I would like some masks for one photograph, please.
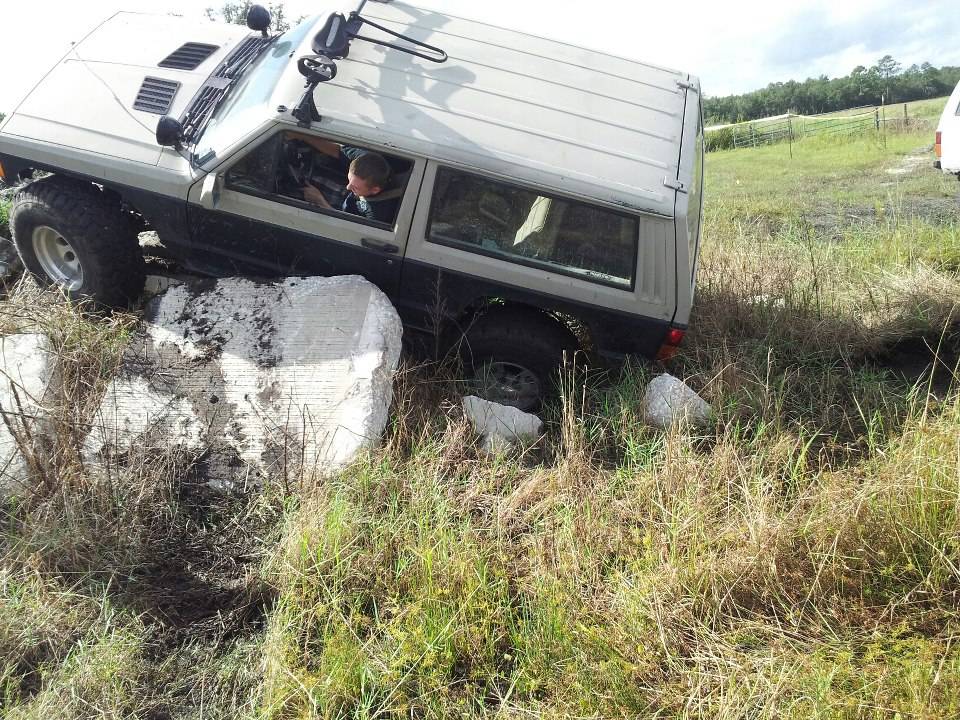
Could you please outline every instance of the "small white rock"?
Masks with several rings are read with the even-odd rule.
[[[529,443],[535,440],[543,433],[543,421],[538,417],[515,408],[487,401],[475,396],[465,396],[462,402],[464,412],[482,439],[481,447],[487,452],[496,453],[517,444]]]
[[[652,380],[647,387],[644,399],[644,418],[648,424],[665,430],[680,422],[684,422],[693,426],[704,426],[708,424],[712,415],[712,407],[681,380],[665,372]]]

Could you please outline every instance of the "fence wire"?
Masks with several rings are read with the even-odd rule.
[[[713,126],[705,128],[706,150],[731,149],[764,145],[797,140],[805,137],[858,135],[871,130],[880,130],[885,123],[909,124],[909,118],[885,118],[882,109],[872,108],[866,111],[847,115],[808,116],[796,114],[788,114],[740,123]]]

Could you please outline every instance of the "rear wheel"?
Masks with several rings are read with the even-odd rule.
[[[571,358],[579,345],[572,333],[551,317],[536,311],[505,308],[490,311],[481,317],[466,334],[463,350],[464,364],[471,392],[487,400],[527,411],[537,410],[545,400],[555,393],[565,353]]]
[[[142,290],[145,274],[144,261],[136,238],[116,206],[95,186],[53,176],[30,184],[16,195],[10,221],[14,241],[25,266],[42,284],[60,287],[73,299],[91,299],[106,306],[122,306],[137,298]]]

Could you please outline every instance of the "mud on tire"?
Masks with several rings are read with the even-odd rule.
[[[21,190],[15,198],[10,220],[13,239],[25,267],[42,284],[62,287],[72,299],[92,299],[99,304],[113,307],[124,306],[139,296],[144,284],[145,266],[136,235],[132,233],[117,208],[96,186],[55,176],[51,176],[30,184]]]
[[[504,308],[488,311],[466,332],[461,350],[465,370],[471,391],[487,400],[513,406],[525,411],[534,411],[556,391],[559,369],[563,362],[565,353],[570,360],[580,345],[571,332],[551,317],[534,310]]]

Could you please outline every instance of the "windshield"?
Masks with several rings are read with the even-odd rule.
[[[270,99],[277,82],[291,60],[291,55],[301,44],[313,25],[313,19],[308,19],[278,37],[258,59],[247,69],[230,90],[226,99],[216,112],[197,144],[195,155],[202,158],[226,147],[254,128],[264,118],[263,107]]]

